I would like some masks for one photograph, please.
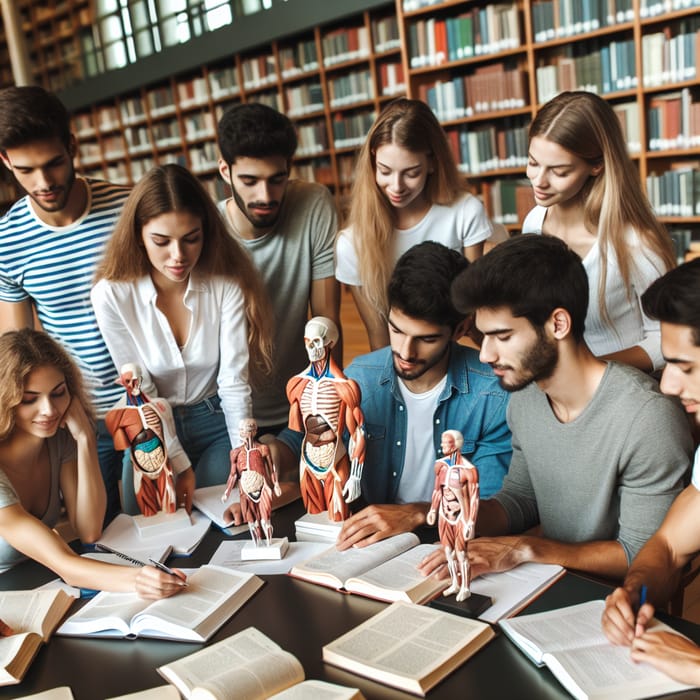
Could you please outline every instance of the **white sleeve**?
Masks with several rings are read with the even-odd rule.
[[[524,220],[522,226],[522,233],[534,233],[541,234],[546,212],[546,208],[539,205],[537,205],[529,211]]]
[[[335,276],[338,281],[353,286],[361,286],[361,281],[359,273],[359,265],[353,241],[353,233],[351,229],[344,229],[339,234],[336,244],[336,263]]]
[[[107,280],[102,279],[92,288],[90,296],[98,326],[118,373],[123,365],[127,363],[135,363],[141,367],[142,375],[141,389],[147,396],[152,397],[158,394],[157,389],[146,367],[146,363],[140,356],[137,346],[129,329],[131,324],[140,323],[140,319],[128,319],[124,314],[124,305],[120,304],[115,294],[115,286]]]
[[[700,448],[696,451],[692,470],[692,485],[700,492]]]
[[[466,248],[484,241],[491,237],[493,230],[492,224],[480,199],[473,195],[468,194],[456,205],[461,207],[462,210],[460,214],[461,229],[459,233],[462,241],[462,247]]]
[[[217,379],[218,391],[232,447],[240,445],[239,424],[241,419],[253,417],[252,410],[251,390],[248,382],[249,370],[248,324],[245,314],[245,300],[241,289],[233,281],[222,280],[220,331],[219,342],[220,353],[219,368]]]
[[[643,331],[643,339],[638,344],[647,354],[651,359],[654,370],[664,368],[665,362],[661,350],[661,340],[660,323],[650,318],[644,313],[641,301],[641,297],[648,287],[665,272],[665,267],[660,258],[640,244],[630,249],[630,256],[633,263],[631,280],[633,288],[633,292],[642,319]]]

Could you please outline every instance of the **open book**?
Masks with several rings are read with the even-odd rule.
[[[8,636],[0,637],[0,685],[10,685],[20,683],[42,644],[47,641],[75,599],[60,588],[54,590],[0,592],[0,609],[3,621],[10,629],[12,633]]]
[[[424,576],[417,570],[417,566],[424,557],[435,549],[435,545],[421,545],[417,536],[412,533],[404,533],[364,547],[339,551],[333,546],[316,556],[291,568],[290,575],[318,584],[390,602],[400,600],[419,603],[429,600],[448,586],[450,581]]]
[[[560,609],[503,620],[499,623],[505,634],[538,666],[546,665],[561,684],[576,698],[583,700],[632,700],[683,690],[690,687],[679,683],[646,664],[637,664],[630,661],[630,648],[612,645],[602,632],[601,619],[605,604],[601,599]],[[673,631],[666,625],[655,619],[649,629]]]
[[[424,696],[427,692],[490,641],[496,634],[488,624],[426,607],[403,602],[396,602],[359,626],[323,647],[322,656],[324,661],[344,669],[411,693]]]
[[[278,700],[306,700],[311,697],[321,700],[360,700],[363,696],[358,690],[319,681],[304,681],[304,671],[297,658],[283,649],[254,627],[249,628],[197,652],[169,664],[160,667],[156,670],[177,688],[186,700],[264,700],[269,697]]]
[[[59,627],[57,634],[72,636],[117,637],[154,637],[181,641],[202,642],[210,638],[255,592],[264,583],[258,577],[229,569],[207,565],[195,571],[188,579],[188,586],[175,596],[153,602],[144,600],[133,593],[100,593]]]

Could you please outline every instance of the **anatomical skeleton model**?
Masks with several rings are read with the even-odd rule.
[[[169,440],[169,434],[175,435],[170,405],[159,397],[151,401],[141,390],[141,367],[129,362],[121,368],[118,383],[125,387],[125,397],[105,415],[105,423],[113,438],[115,449],[122,450],[129,448],[133,470],[134,491],[138,507],[144,515],[149,516],[160,512],[173,513],[176,509],[176,496],[172,469],[169,463],[166,444]]]
[[[479,481],[477,469],[467,460],[463,458],[460,451],[463,444],[463,436],[458,430],[443,431],[441,445],[444,457],[435,462],[435,482],[430,509],[427,515],[427,525],[434,525],[437,513],[440,541],[444,549],[451,578],[451,586],[442,593],[446,596],[456,593],[456,601],[463,601],[470,597],[470,573],[467,552],[468,541],[475,536],[475,526],[479,504]]]
[[[314,317],[306,324],[304,340],[310,364],[304,371],[290,379],[287,385],[287,394],[290,404],[289,428],[304,432],[300,462],[300,488],[306,511],[311,514],[327,511],[330,521],[341,521],[349,516],[348,504],[359,497],[365,453],[364,419],[360,406],[360,392],[358,384],[344,375],[331,356],[331,350],[338,338],[338,331],[333,321],[324,317]],[[343,433],[346,428],[351,434],[347,451],[343,442]]]
[[[227,501],[232,489],[238,484],[239,486],[241,513],[248,526],[254,543],[258,547],[264,534],[267,546],[271,544],[273,531],[271,520],[273,488],[276,496],[281,494],[277,472],[268,447],[254,440],[258,427],[253,418],[240,420],[239,435],[245,441],[230,452],[231,466],[230,474],[221,502]]]

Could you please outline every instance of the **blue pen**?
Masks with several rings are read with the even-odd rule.
[[[647,597],[647,588],[646,584],[642,584],[640,588],[639,599],[639,604],[637,608],[637,613],[635,617],[635,628],[634,632],[636,637],[637,629],[637,623],[639,612],[642,606],[646,603]]]

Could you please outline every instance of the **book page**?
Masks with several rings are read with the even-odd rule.
[[[417,568],[422,559],[435,550],[439,545],[422,544],[412,548],[368,571],[359,576],[348,579],[345,583],[347,591],[382,597],[390,596],[390,600],[396,600],[399,596],[391,594],[406,594],[416,588],[425,589],[427,595],[445,589],[449,584],[449,580],[445,579],[440,581],[433,577],[427,577],[421,574]],[[423,596],[419,596],[416,602],[421,601]]]
[[[180,700],[180,694],[176,688],[172,685],[163,685],[157,687],[124,695],[116,696],[105,699],[107,700]]]
[[[148,606],[151,602],[137,597],[135,593],[114,593],[102,592],[65,621],[57,630],[57,634],[77,635],[88,634],[110,630],[118,632],[122,636],[127,636],[129,632],[131,619],[139,612]]]
[[[306,680],[270,697],[270,700],[360,700],[364,697],[358,689],[318,680]]]
[[[510,616],[520,610],[550,584],[562,576],[565,572],[564,568],[558,565],[528,562],[520,565],[508,571],[488,574],[478,577],[471,582],[470,587],[472,592],[492,597],[493,605],[478,617],[479,619],[493,624],[506,617]]]
[[[222,529],[226,528],[230,535],[239,534],[248,530],[248,524],[236,526],[231,522],[226,522],[223,517],[225,510],[232,504],[240,500],[238,488],[233,488],[227,500],[223,503],[221,500],[225,490],[225,485],[214,485],[212,486],[202,487],[196,488],[193,497],[193,506],[199,510],[217,526]]]
[[[183,592],[170,598],[162,599],[152,603],[132,620],[132,629],[137,634],[145,630],[167,630],[169,625],[188,630],[194,630],[226,600],[233,597],[254,575],[206,565],[195,571],[188,579],[188,586]]]
[[[273,694],[304,679],[304,671],[297,659],[281,648],[257,629],[251,627],[190,655],[157,669],[159,673],[178,688],[185,697],[204,700],[263,700]]]
[[[26,632],[34,632],[45,639],[50,635],[51,629],[46,629],[45,620],[50,617],[50,610],[59,595],[64,596],[63,592],[58,590],[31,590],[29,591],[0,591],[0,609],[3,621],[12,629],[15,634]],[[59,621],[55,619],[54,625]]]
[[[0,686],[13,684],[17,683],[20,679],[15,673],[22,670],[14,668],[15,664],[13,663],[20,653],[23,645],[32,635],[34,640],[39,639],[31,632],[13,634],[8,637],[0,637]],[[40,642],[36,641],[36,646],[39,646]]]
[[[478,621],[449,614],[431,608],[401,602],[393,604],[367,621],[323,648],[323,658],[350,670],[363,669],[370,677],[387,683],[392,676],[417,681],[425,678],[468,646],[482,634],[492,637],[493,633],[488,625]]]
[[[334,545],[321,554],[293,568],[291,573],[302,578],[309,577],[312,581],[315,576],[321,575],[336,581],[339,588],[348,579],[354,576],[358,576],[418,544],[420,539],[412,533],[404,533],[361,548],[352,548],[339,552]]]
[[[74,697],[70,687],[66,686],[61,686],[34,694],[22,696],[16,700],[73,700]]]
[[[606,643],[599,646],[574,649],[544,656],[546,663],[560,682],[574,695],[580,694],[579,688],[588,696],[604,694],[614,700],[621,700],[633,698],[644,698],[663,693],[686,689],[690,687],[676,682],[647,664],[631,662],[629,648]]]
[[[602,631],[600,622],[605,603],[601,599],[581,604],[555,610],[503,620],[499,623],[508,636],[518,645],[522,647],[522,641],[526,640],[531,648],[537,651],[539,656],[547,652],[557,652],[567,649],[584,647],[608,643]]]

